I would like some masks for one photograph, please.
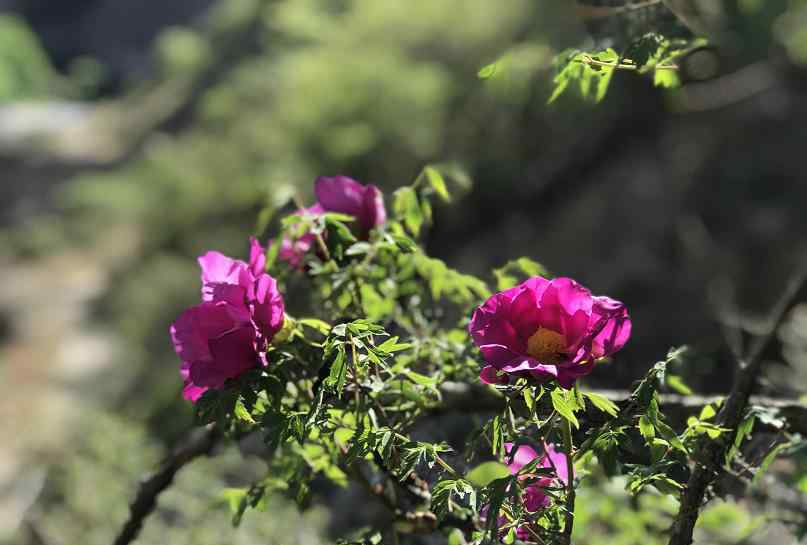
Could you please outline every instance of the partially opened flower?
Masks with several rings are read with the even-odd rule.
[[[537,458],[541,459],[536,465],[536,469],[550,469],[552,474],[546,475],[542,472],[541,477],[529,473],[523,474],[519,478],[523,480],[531,479],[531,483],[526,486],[522,500],[526,511],[535,512],[548,506],[551,500],[544,491],[548,487],[568,484],[569,477],[566,454],[556,451],[553,444],[546,443],[542,453],[527,445],[519,445],[516,450],[513,443],[505,443],[506,461],[512,475],[518,474],[523,468]]]
[[[524,483],[521,498],[522,505],[528,513],[538,513],[551,504],[551,499],[545,489],[552,487],[556,488],[567,485],[569,481],[569,475],[566,455],[555,450],[554,444],[545,444],[543,451],[539,451],[528,445],[519,445],[516,449],[514,443],[505,443],[505,460],[512,475],[518,475],[518,479]],[[534,520],[526,520],[515,529],[518,539],[530,542],[532,535],[528,527]],[[499,528],[505,527],[508,522],[507,517],[500,514],[497,520]],[[525,472],[520,475],[521,470],[537,459],[533,472]],[[487,508],[482,509],[486,514]]]
[[[382,192],[373,184],[363,185],[347,176],[337,176],[333,177],[318,177],[315,182],[315,194],[318,200],[313,206],[302,209],[295,214],[320,215],[329,212],[345,214],[355,217],[355,222],[351,227],[355,235],[361,239],[366,239],[370,230],[386,222],[386,212]],[[278,256],[294,267],[300,267],[305,254],[314,246],[315,238],[312,233],[306,233],[292,240],[287,238],[283,240]]]
[[[363,239],[371,229],[386,222],[386,212],[381,191],[373,184],[363,185],[349,177],[341,176],[335,177],[319,177],[315,182],[315,192],[318,203],[325,212],[335,212],[350,215],[356,218],[358,236]]]
[[[481,370],[480,377],[485,383],[507,383],[510,377],[531,377],[540,381],[555,379],[565,388],[570,388],[578,378],[591,372],[597,359],[609,356],[622,348],[631,336],[631,321],[624,303],[602,296],[593,296],[590,291],[570,278],[558,278],[551,280],[534,276],[518,286],[495,294],[474,312],[469,325],[469,332],[482,353],[488,365]]]
[[[260,355],[264,347],[284,325],[284,303],[274,278],[264,272],[265,258],[264,250],[256,240],[251,239],[250,263],[233,259],[215,251],[208,252],[198,260],[202,270],[202,303],[186,310],[171,326],[170,331],[175,350],[182,361],[180,371],[184,381],[183,396],[195,402],[208,388],[221,388],[228,379],[234,378],[261,363]]]

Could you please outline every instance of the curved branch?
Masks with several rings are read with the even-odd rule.
[[[742,419],[762,366],[762,354],[784,319],[789,309],[804,286],[807,278],[807,264],[804,264],[792,279],[772,310],[767,331],[755,339],[743,360],[739,362],[740,368],[731,391],[717,416],[718,423],[723,427],[736,430]],[[679,512],[672,526],[669,545],[691,545],[694,527],[707,490],[717,477],[719,472],[714,469],[721,466],[726,454],[727,447],[733,440],[727,443],[711,440],[704,435],[696,447],[696,463],[686,487],[682,494]]]
[[[130,516],[114,542],[114,545],[128,545],[137,537],[143,525],[144,520],[156,509],[158,495],[171,485],[175,476],[180,469],[197,457],[209,455],[221,437],[212,424],[200,430],[196,430],[162,462],[157,470],[149,476],[141,480],[135,499],[130,503]]]

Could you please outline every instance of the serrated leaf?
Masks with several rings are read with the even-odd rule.
[[[338,348],[330,369],[329,375],[323,383],[338,394],[340,398],[346,382],[347,368],[347,364],[345,350],[342,344]]]
[[[655,436],[655,428],[650,418],[646,415],[641,415],[638,425],[641,434],[645,439],[650,444]]]
[[[575,428],[579,428],[579,422],[574,414],[573,405],[566,399],[566,395],[562,389],[557,388],[551,392],[551,398],[553,406],[556,412],[572,424]]]
[[[594,406],[601,411],[606,413],[613,417],[617,416],[619,409],[617,405],[602,395],[590,392],[585,392],[584,395],[589,398],[589,399]]]

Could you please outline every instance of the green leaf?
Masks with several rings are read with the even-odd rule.
[[[360,292],[362,305],[369,319],[375,321],[389,316],[395,308],[395,301],[391,298],[382,297],[372,285],[366,283],[361,285]]]
[[[471,482],[480,487],[485,487],[493,481],[507,477],[511,475],[509,468],[505,464],[495,461],[488,461],[477,466],[465,476]]]
[[[419,203],[416,191],[411,187],[404,187],[397,190],[394,194],[393,207],[397,218],[402,221],[407,228],[416,238],[420,233],[421,228],[424,222],[423,212]]]
[[[565,391],[560,388],[557,388],[551,392],[551,398],[554,409],[564,418],[572,424],[575,428],[579,428],[579,422],[574,414],[573,405],[567,400]]]
[[[523,390],[523,397],[528,410],[532,413],[534,408],[535,400],[533,396],[531,388],[528,387]]]
[[[376,348],[379,350],[388,353],[392,353],[409,349],[413,347],[414,345],[410,343],[398,343],[399,337],[395,336],[388,339],[383,343]]]
[[[459,528],[455,528],[448,534],[448,545],[467,545],[467,542],[463,533]]]
[[[297,321],[300,324],[305,326],[316,330],[323,335],[327,335],[331,331],[331,326],[327,323],[321,320],[312,318],[304,318]]]
[[[357,242],[348,247],[344,255],[352,256],[366,254],[369,252],[372,247],[372,245],[367,242]]]
[[[341,397],[342,392],[346,383],[347,367],[346,357],[344,345],[339,345],[337,352],[330,369],[329,376],[325,379],[324,384]]]
[[[240,420],[252,424],[256,423],[249,411],[245,406],[243,398],[239,397],[234,407],[234,415]]]
[[[672,89],[680,87],[681,81],[677,71],[672,69],[657,69],[654,72],[654,79],[653,77],[654,86],[662,88]]]
[[[778,443],[771,451],[770,450],[763,460],[753,478],[752,484],[757,484],[768,469],[769,467],[782,451],[793,445],[789,442]]]
[[[526,257],[522,257],[515,260],[509,261],[503,266],[493,270],[497,283],[497,287],[500,291],[513,287],[525,279],[536,276],[548,277],[549,273],[541,264]]]
[[[685,384],[680,376],[673,374],[666,374],[666,384],[673,390],[680,394],[685,395],[692,395],[693,391],[690,387]]]
[[[342,223],[346,222],[350,223],[355,221],[355,217],[351,215],[333,212],[326,212],[324,215],[325,219],[335,222],[342,222]]]
[[[639,428],[640,432],[647,442],[651,443],[655,436],[655,428],[650,418],[646,415],[641,415],[639,422]]]
[[[445,180],[441,172],[432,166],[428,166],[423,170],[431,186],[441,199],[446,202],[450,202],[451,199],[446,186]]]
[[[484,66],[478,71],[477,76],[481,79],[488,79],[492,77],[496,74],[498,62],[494,62]]]
[[[267,246],[266,251],[265,271],[269,272],[276,262],[279,255],[280,250],[282,246],[283,235],[279,235],[279,236],[269,242]]]
[[[654,423],[657,432],[675,448],[688,456],[689,452],[672,428],[659,419]]]
[[[594,406],[601,411],[606,413],[613,417],[616,417],[619,411],[618,406],[602,395],[590,392],[585,392],[584,395],[589,398],[589,399]]]

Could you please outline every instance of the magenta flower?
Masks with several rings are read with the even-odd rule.
[[[186,310],[172,325],[170,330],[175,350],[183,362],[180,369],[184,382],[183,397],[195,402],[208,388],[221,388],[227,379],[234,378],[259,364],[262,349],[284,325],[284,303],[274,278],[264,272],[265,254],[259,243],[252,238],[249,263],[229,258],[218,252],[210,251],[198,259],[202,272],[202,303]]]
[[[318,200],[314,205],[296,212],[298,214],[318,215],[330,212],[346,214],[354,217],[356,221],[353,227],[354,234],[361,239],[366,239],[370,230],[386,222],[386,212],[382,192],[373,184],[363,185],[347,176],[337,176],[333,177],[318,177],[315,182],[315,194]],[[307,233],[294,240],[284,239],[278,257],[299,269],[306,253],[314,246],[315,238],[313,234]]]
[[[569,278],[545,279],[541,277],[533,277],[516,287],[495,294],[474,312],[469,325],[469,332],[488,364],[480,373],[481,381],[488,383],[507,383],[510,377],[531,377],[540,381],[555,379],[565,388],[571,388],[577,379],[591,372],[597,359],[609,356],[622,348],[631,336],[631,321],[624,303],[602,296],[592,296],[589,290]]]
[[[551,500],[544,490],[549,487],[557,487],[568,484],[569,476],[566,455],[555,450],[554,444],[545,444],[542,454],[528,445],[521,445],[514,450],[514,443],[505,443],[505,460],[513,476],[517,475],[523,468],[538,458],[539,460],[535,467],[536,470],[549,469],[551,473],[524,473],[518,477],[519,481],[529,481],[524,487],[521,502],[527,512],[536,513],[550,505]],[[516,533],[519,540],[526,541],[531,541],[532,535],[528,528],[532,521],[527,521],[516,528]],[[500,529],[508,523],[507,517],[500,514],[497,520]],[[488,511],[485,506],[481,513],[483,518]],[[502,536],[506,533],[502,530]]]
[[[545,493],[544,489],[551,486],[558,486],[559,482],[565,485],[569,483],[569,477],[566,454],[555,450],[554,445],[545,443],[544,452],[540,453],[528,445],[520,445],[517,450],[513,451],[514,443],[505,443],[506,461],[512,475],[518,474],[521,469],[537,458],[541,458],[535,469],[550,469],[554,472],[554,476],[541,476],[526,486],[522,500],[526,511],[535,512],[548,506],[551,500]],[[519,480],[535,479],[536,475],[527,474],[519,476]]]
[[[363,185],[348,177],[342,176],[334,177],[319,177],[315,182],[315,193],[319,204],[325,212],[336,212],[350,215],[356,218],[359,236],[364,238],[369,230],[386,222],[386,212],[381,191],[373,184]]]

